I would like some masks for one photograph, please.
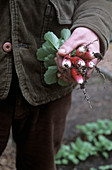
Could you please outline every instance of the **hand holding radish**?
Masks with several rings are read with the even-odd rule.
[[[75,29],[69,39],[62,45],[57,54],[57,57],[55,59],[56,62],[59,70],[61,72],[58,75],[58,77],[60,77],[65,81],[73,81],[73,79],[70,73],[70,71],[66,70],[67,71],[63,72],[63,66],[62,64],[63,60],[63,56],[69,55],[73,50],[77,49],[76,52],[77,56],[81,56],[79,57],[85,62],[86,60],[86,64],[92,68],[93,68],[94,64],[95,65],[99,62],[97,58],[94,57],[94,53],[99,54],[100,52],[100,46],[99,39],[96,34],[89,29],[84,27],[80,27]],[[93,72],[93,69],[90,69],[87,73],[86,78],[88,78],[90,77],[92,72]],[[80,61],[79,63],[84,63]],[[75,63],[77,62],[76,60]],[[69,75],[68,73],[69,71]],[[98,41],[95,41],[96,40]],[[94,43],[91,43],[92,42]],[[69,64],[70,66],[70,63]]]
[[[83,91],[85,98],[88,102],[90,105],[90,103],[85,86],[87,82],[86,79],[89,78],[94,69],[96,69],[97,73],[99,74],[105,79],[104,75],[102,74],[100,70],[96,65],[103,57],[100,53],[100,45],[99,40],[96,34],[89,29],[84,27],[79,27],[74,30],[72,34],[70,30],[69,29],[65,29],[61,30],[59,39],[53,32],[49,31],[44,35],[45,42],[41,45],[43,46],[39,48],[37,52],[37,60],[42,61],[46,69],[44,76],[45,83],[49,85],[56,83],[57,83],[61,86],[67,86],[71,84],[74,81],[81,86],[79,87],[84,90]]]

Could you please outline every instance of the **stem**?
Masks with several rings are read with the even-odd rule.
[[[95,40],[91,42],[85,46],[86,48],[90,45],[94,43],[96,41],[98,41],[98,39]]]

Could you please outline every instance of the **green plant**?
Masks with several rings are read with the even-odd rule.
[[[108,153],[105,151],[111,151],[112,149],[112,141],[111,141],[104,136],[103,135],[99,135],[97,140],[95,137],[93,140],[94,145],[96,149],[96,151],[101,153],[103,157],[108,158]]]
[[[112,163],[111,165],[99,166],[99,170],[108,170],[112,169]]]
[[[90,170],[108,170],[112,169],[112,163],[111,165],[107,165],[99,166],[98,169],[94,168],[90,168]]]
[[[67,164],[70,162],[68,161],[72,161],[74,164],[78,164],[79,162],[80,161],[76,158],[75,154],[71,153],[73,152],[70,147],[69,145],[62,145],[62,146],[55,158],[56,165],[57,164]]]
[[[107,119],[102,120],[98,119],[100,120],[97,120],[97,122],[86,123],[85,125],[77,125],[76,128],[82,131],[87,137],[88,141],[92,142],[94,138],[98,136],[99,135],[110,135],[112,132],[112,121]]]
[[[96,121],[98,122],[86,123],[86,125],[77,125],[77,128],[81,130],[86,136],[86,137],[89,142],[93,142],[94,146],[96,147],[96,151],[101,153],[103,157],[108,158],[108,153],[105,151],[111,151],[112,149],[112,141],[107,138],[106,136],[110,135],[112,132],[112,121],[107,119],[101,120],[100,119],[98,120]]]
[[[70,143],[70,145],[62,145],[61,149],[60,150],[56,156],[55,158],[56,162],[56,164],[68,164],[69,160],[70,161],[75,164],[77,164],[80,162],[78,161],[83,161],[87,159],[90,155],[96,155],[97,153],[94,146],[89,142],[85,141],[84,143],[83,139],[82,141],[80,137],[77,138],[75,143],[73,142]]]
[[[112,133],[112,121],[110,120],[105,119],[103,120],[97,120],[97,122],[89,123],[88,123],[84,125],[78,125],[77,128],[83,131],[84,135],[86,135],[87,139],[86,140],[88,141],[85,141],[79,137],[77,137],[75,142],[71,142],[69,145],[65,145],[63,144],[61,148],[57,154],[55,158],[56,164],[68,164],[70,160],[73,164],[77,164],[81,161],[85,161],[89,156],[94,155],[98,155],[98,153],[101,153],[104,158],[108,158],[108,151],[111,151],[112,149],[112,141],[107,138],[106,135],[108,136],[109,135]],[[103,167],[98,167],[101,168]]]

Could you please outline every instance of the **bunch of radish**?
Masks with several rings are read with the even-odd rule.
[[[76,49],[75,54],[76,55],[68,55],[64,56],[62,63],[62,66],[64,70],[69,69],[70,69],[71,73],[72,76],[76,83],[79,84],[81,89],[83,89],[83,92],[86,99],[90,106],[91,109],[92,107],[90,103],[89,98],[88,96],[85,88],[86,78],[88,70],[92,69],[96,69],[97,72],[104,77],[100,71],[100,69],[94,64],[93,59],[97,58],[98,60],[102,60],[103,58],[103,57],[100,53],[96,53],[92,52],[88,47],[87,49],[88,45],[86,46],[80,46],[80,47]]]
[[[95,63],[94,65],[93,59],[98,58],[98,60],[101,60],[102,59],[102,55],[100,53],[96,53],[92,52],[89,48],[86,47],[88,46],[80,46],[80,47],[76,49],[75,55],[71,56],[73,55],[68,55],[64,56],[62,63],[62,68],[65,69],[69,69],[71,70],[71,74],[73,78],[76,82],[76,83],[81,85],[82,84],[84,83],[86,79],[86,75],[88,70],[96,68]]]

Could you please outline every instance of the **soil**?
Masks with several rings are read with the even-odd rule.
[[[67,118],[66,127],[63,139],[63,143],[68,144],[76,139],[76,137],[81,135],[80,131],[76,129],[76,125],[80,124],[84,124],[88,122],[93,122],[99,119],[103,119],[107,118],[108,119],[112,119],[112,81],[106,79],[105,83],[101,76],[96,76],[96,73],[92,75],[92,76],[89,80],[86,87],[88,95],[90,96],[90,101],[92,106],[92,110],[90,107],[89,103],[85,100],[84,99],[84,95],[82,90],[78,89],[78,87],[73,91],[72,96],[72,106]],[[99,155],[100,156],[94,157],[90,157],[85,161],[76,166],[69,164],[69,166],[57,166],[57,170],[89,170],[91,167],[98,168],[98,166],[103,165],[112,164],[112,154],[110,151],[110,154],[109,159],[105,159]],[[12,139],[11,134],[6,148],[1,157],[0,162],[0,170],[16,170],[15,165],[15,145]],[[112,52],[112,45],[110,45],[109,49],[106,54],[104,59],[99,65],[99,67],[104,68],[105,68],[110,72],[112,73],[112,60],[111,56]]]

